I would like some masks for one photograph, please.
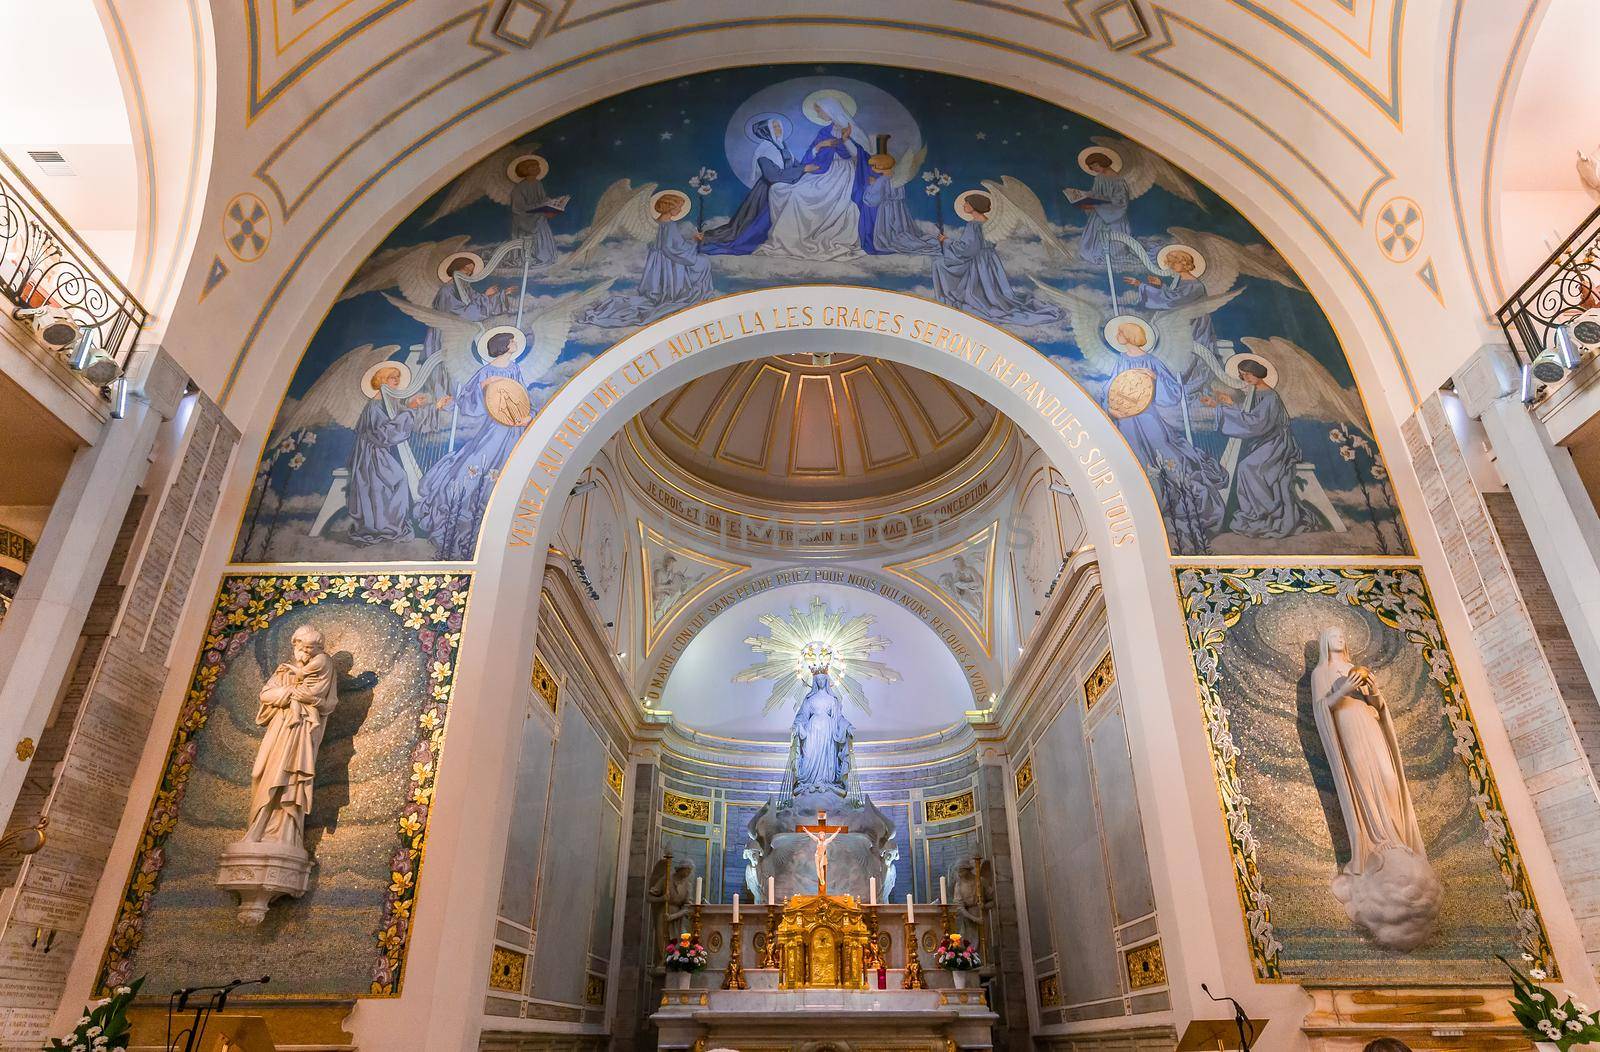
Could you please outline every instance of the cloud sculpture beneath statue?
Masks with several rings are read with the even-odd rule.
[[[1333,627],[1321,632],[1318,663],[1310,679],[1315,724],[1327,755],[1350,847],[1350,857],[1332,880],[1331,889],[1352,921],[1364,927],[1380,945],[1397,950],[1411,950],[1423,944],[1433,932],[1440,913],[1443,887],[1429,862],[1419,828],[1391,715],[1371,670],[1352,661],[1343,628]]]

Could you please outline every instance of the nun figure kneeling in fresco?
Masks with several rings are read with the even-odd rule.
[[[1000,325],[1029,326],[1060,320],[1060,310],[1052,305],[1037,305],[1029,295],[1014,290],[997,251],[985,236],[984,227],[993,210],[993,200],[986,192],[969,189],[957,197],[954,205],[956,214],[967,221],[963,232],[953,239],[940,234],[941,254],[933,263],[933,281],[935,296],[939,301]]]
[[[701,255],[700,233],[686,233],[681,221],[691,208],[689,195],[676,190],[664,190],[652,196],[648,202],[655,227],[654,239],[648,250],[642,275],[635,292],[615,294],[592,305],[577,320],[602,327],[617,327],[643,325],[713,297],[714,293],[710,261]]]
[[[766,242],[772,223],[770,193],[773,185],[794,183],[807,173],[817,172],[819,165],[803,163],[793,155],[786,143],[788,120],[777,113],[765,113],[753,118],[747,126],[747,135],[756,145],[752,163],[750,189],[730,221],[705,231],[699,251],[709,255],[723,254],[738,255],[750,254]]]
[[[514,445],[533,416],[530,394],[517,363],[526,348],[526,335],[510,325],[490,329],[475,342],[485,363],[461,385],[453,399],[440,399],[440,410],[454,409],[453,451],[434,464],[420,480],[417,521],[427,532],[440,559],[465,560],[473,558],[478,530],[495,482]]]
[[[385,403],[384,389],[405,387],[411,380],[409,369],[401,362],[383,361],[372,368],[362,380],[362,391],[369,400],[357,421],[346,496],[346,509],[351,521],[350,539],[361,546],[412,538],[411,512],[412,504],[408,480],[396,449],[412,435],[416,423],[413,412],[433,401],[425,394],[417,394],[407,401],[407,408],[391,416]]]
[[[1236,406],[1228,392],[1200,395],[1201,404],[1218,407],[1218,427],[1224,435],[1243,440],[1243,449],[1233,477],[1238,505],[1228,524],[1233,532],[1255,537],[1281,538],[1320,528],[1319,515],[1299,495],[1296,485],[1296,467],[1302,455],[1291,429],[1291,419],[1273,383],[1275,372],[1266,360],[1251,354],[1235,354],[1229,364],[1247,386],[1244,406]]]

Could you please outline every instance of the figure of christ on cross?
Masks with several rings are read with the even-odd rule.
[[[818,884],[818,895],[824,897],[827,893],[826,873],[827,869],[827,845],[840,834],[847,831],[849,827],[844,825],[830,826],[826,820],[826,811],[819,811],[816,825],[796,825],[796,830],[804,833],[816,842],[815,855]]]

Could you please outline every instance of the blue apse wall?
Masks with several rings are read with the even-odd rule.
[[[351,281],[310,342],[266,445],[235,548],[237,561],[471,560],[487,499],[515,440],[551,392],[596,355],[641,326],[712,297],[792,283],[837,283],[895,290],[943,302],[1003,326],[1050,357],[1101,401],[1146,468],[1176,554],[1411,554],[1409,541],[1349,365],[1324,315],[1281,256],[1224,200],[1157,154],[1084,117],[1009,90],[936,73],[842,65],[732,69],[652,85],[579,110],[508,145],[466,171],[400,223]]]

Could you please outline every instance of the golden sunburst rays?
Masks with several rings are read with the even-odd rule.
[[[767,659],[737,673],[732,680],[737,683],[776,681],[763,707],[764,714],[787,702],[798,706],[809,689],[812,671],[828,671],[832,682],[848,700],[870,715],[870,707],[861,688],[861,679],[871,679],[893,684],[901,679],[899,672],[870,657],[888,647],[889,639],[868,634],[876,618],[863,614],[848,618],[843,611],[831,610],[821,597],[813,597],[807,610],[791,608],[786,618],[772,613],[758,618],[768,631],[766,636],[749,636],[744,641]]]

